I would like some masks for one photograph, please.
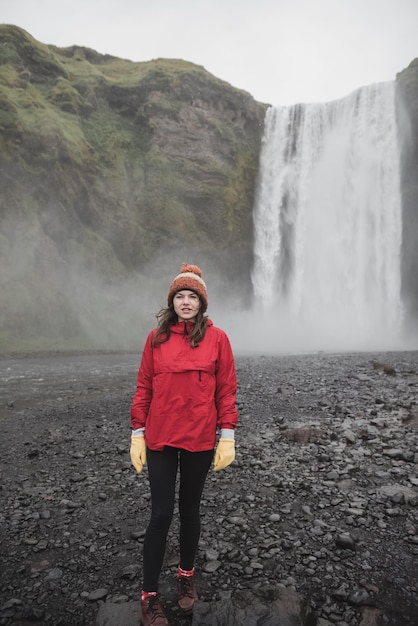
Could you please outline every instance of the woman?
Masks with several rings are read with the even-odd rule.
[[[178,604],[181,612],[186,615],[191,613],[197,596],[194,581],[194,565],[200,534],[200,502],[207,474],[213,458],[217,430],[220,435],[214,458],[214,470],[218,471],[228,466],[235,458],[234,431],[238,416],[235,402],[237,385],[233,355],[228,337],[204,315],[208,305],[207,289],[200,268],[194,265],[183,264],[179,275],[175,277],[169,288],[166,307],[157,314],[158,326],[148,335],[142,355],[137,384],[131,410],[132,433],[131,444],[131,461],[138,473],[147,461],[151,493],[151,517],[144,539],[143,562],[143,587],[141,597],[141,616],[143,626],[163,626],[168,624],[158,595],[158,581],[164,558],[167,536],[174,510],[176,476],[179,469],[180,560],[177,575]]]

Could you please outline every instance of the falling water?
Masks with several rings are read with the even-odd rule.
[[[261,157],[257,201],[254,210],[255,245],[253,274],[254,309],[264,313],[264,322],[268,321],[270,341],[281,337],[288,347],[315,349],[344,349],[389,348],[397,341],[402,319],[400,287],[401,215],[400,184],[395,106],[395,83],[387,82],[361,88],[343,99],[333,102],[270,108],[267,112]]]

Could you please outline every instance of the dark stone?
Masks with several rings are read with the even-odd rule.
[[[256,626],[260,624],[266,626],[309,626],[314,624],[314,617],[307,607],[305,601],[291,588],[275,590],[269,590],[263,593],[256,593],[249,591],[241,591],[233,593],[230,598],[215,600],[209,602],[197,601],[191,622],[193,626]],[[100,608],[97,615],[95,626],[138,626],[139,620],[139,602],[122,604],[105,603]]]

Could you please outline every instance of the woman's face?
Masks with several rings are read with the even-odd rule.
[[[179,321],[189,321],[194,319],[199,311],[200,307],[200,298],[196,293],[190,290],[184,289],[176,293],[173,298],[173,305]]]

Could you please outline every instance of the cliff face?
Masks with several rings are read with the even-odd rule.
[[[59,338],[73,339],[88,336],[95,316],[98,324],[110,327],[134,290],[142,300],[149,287],[159,289],[159,277],[165,290],[183,260],[203,264],[205,270],[221,277],[217,289],[226,295],[239,284],[241,293],[249,293],[252,240],[252,208],[266,105],[258,103],[249,95],[215,78],[203,68],[184,61],[158,59],[147,63],[134,63],[78,47],[62,49],[41,44],[16,26],[0,26],[0,166],[3,178],[0,205],[0,259],[3,269],[0,287],[7,303],[2,307],[0,349],[11,349],[9,338],[44,338],[48,344]],[[118,333],[107,330],[110,344],[119,342]],[[99,346],[105,343],[103,335],[97,338]]]
[[[418,59],[414,59],[408,67],[396,76],[398,99],[398,116],[401,144],[401,183],[403,207],[402,279],[404,300],[406,305],[406,312],[413,330],[418,337]]]
[[[210,74],[203,68],[180,60],[159,59],[139,64],[75,46],[63,49],[39,43],[19,27],[0,25],[0,260],[1,266],[0,351],[22,348],[104,347],[138,348],[156,310],[165,304],[165,290],[183,261],[201,264],[209,287],[210,305],[240,306],[249,300],[253,236],[252,212],[266,105]],[[416,330],[418,308],[418,59],[397,75],[399,124],[401,139],[403,218],[402,284],[408,316]]]

